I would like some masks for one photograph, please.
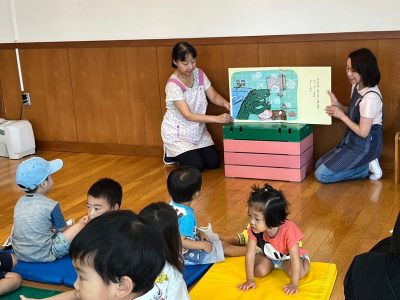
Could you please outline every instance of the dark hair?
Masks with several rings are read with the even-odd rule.
[[[399,211],[396,222],[394,226],[393,232],[391,240],[390,252],[395,256],[398,257],[400,257],[400,213]]]
[[[181,241],[178,223],[178,218],[175,210],[168,204],[164,202],[157,202],[149,205],[140,211],[139,215],[147,224],[160,232],[164,239],[165,251],[166,260],[173,266],[177,269],[182,273],[183,271],[183,263]]]
[[[47,178],[40,183],[41,184],[35,185],[34,185],[35,187],[31,189],[27,188],[24,186],[20,184],[16,184],[26,193],[36,193],[39,187],[43,182],[48,181],[48,178],[50,177],[45,177]]]
[[[178,42],[174,47],[172,51],[172,66],[173,68],[177,68],[177,67],[174,62],[175,61],[185,61],[187,55],[191,55],[194,58],[198,57],[197,56],[197,52],[195,48],[190,44],[186,42]]]
[[[116,181],[112,179],[108,178],[102,178],[95,182],[89,189],[87,194],[95,198],[102,198],[106,199],[110,207],[114,207],[116,203],[121,207],[122,198],[122,194],[123,194],[121,185]]]
[[[248,200],[248,206],[257,206],[260,210],[264,212],[264,217],[266,225],[270,228],[279,226],[284,223],[287,218],[288,212],[288,205],[282,191],[278,191],[268,184],[266,183],[263,188],[254,184]]]
[[[170,172],[167,179],[167,185],[168,191],[173,201],[179,203],[184,202],[191,201],[195,193],[201,190],[202,180],[202,176],[200,172],[197,168],[189,166],[182,166],[184,167],[179,167]]]
[[[361,48],[350,53],[348,57],[350,58],[351,62],[351,66],[354,71],[360,74],[363,82],[366,87],[372,87],[376,85],[380,82],[380,73],[376,58],[374,54],[370,50],[366,48]]]
[[[77,260],[95,269],[98,274],[106,284],[119,282],[123,276],[129,276],[134,283],[133,293],[146,293],[152,288],[157,277],[163,268],[165,263],[165,259],[163,249],[163,242],[160,236],[159,232],[148,226],[132,211],[124,210],[119,211],[110,211],[103,214],[90,221],[76,236],[71,243],[69,254],[72,260]]]

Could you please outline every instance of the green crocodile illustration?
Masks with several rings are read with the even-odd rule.
[[[243,101],[237,116],[237,119],[244,120],[248,120],[251,113],[257,115],[261,113],[266,110],[271,110],[271,104],[269,100],[270,93],[270,89],[252,89],[248,94]]]

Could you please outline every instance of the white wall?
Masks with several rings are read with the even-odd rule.
[[[117,40],[212,37],[271,35],[310,33],[382,31],[400,30],[400,0],[369,1],[365,0],[287,0],[283,1],[261,0],[137,0],[0,0],[0,43],[14,42],[13,28],[10,16],[11,7],[10,3],[14,3],[17,28],[15,34],[17,42],[68,41]]]

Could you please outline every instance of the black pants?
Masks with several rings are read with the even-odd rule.
[[[215,145],[202,148],[188,151],[176,156],[177,163],[182,166],[192,166],[196,168],[201,172],[205,169],[215,169],[219,167],[220,163],[220,158],[217,150]]]

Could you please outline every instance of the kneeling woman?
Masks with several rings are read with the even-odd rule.
[[[230,107],[230,103],[221,96],[211,85],[211,83],[204,72],[200,69],[196,67],[196,51],[190,43],[182,42],[175,45],[172,52],[172,66],[176,69],[169,79],[166,86],[166,106],[167,110],[164,116],[161,128],[161,134],[164,144],[164,163],[168,164],[176,162],[181,165],[192,166],[200,170],[218,168],[220,160],[217,150],[209,133],[206,128],[205,123],[229,123],[232,119],[228,113],[224,113],[216,116],[212,115],[206,115],[207,104],[207,98],[216,105],[224,107],[229,111]]]
[[[326,107],[326,111],[329,115],[339,119],[347,126],[344,137],[338,145],[323,156],[317,161],[316,166],[315,176],[317,180],[323,183],[329,183],[353,179],[365,179],[370,172],[369,178],[373,180],[377,180],[381,178],[382,174],[378,159],[382,149],[382,135],[383,101],[381,93],[377,85],[380,80],[380,74],[376,59],[372,52],[368,49],[362,48],[349,54],[347,61],[347,75],[349,80],[352,85],[352,92],[349,107],[343,106],[332,92],[328,92],[331,99],[331,106]]]

